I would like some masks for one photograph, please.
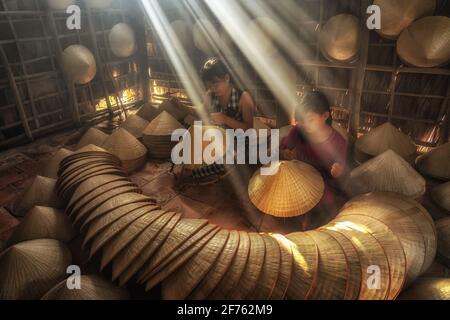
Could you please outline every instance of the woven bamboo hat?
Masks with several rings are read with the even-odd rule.
[[[436,226],[438,237],[438,254],[441,259],[443,263],[445,263],[447,267],[450,267],[450,217],[449,217],[436,221]]]
[[[436,8],[436,0],[398,0],[394,1],[386,0],[375,0],[373,4],[379,6],[382,12],[381,27],[382,28],[376,31],[382,36],[389,39],[396,39],[401,33],[407,27],[414,21],[425,16],[428,16],[433,14]]]
[[[136,114],[137,115],[146,120],[150,122],[159,114],[159,110],[153,106],[149,103],[147,103],[143,105]]]
[[[425,154],[421,156],[416,159],[416,166],[421,173],[427,176],[446,181],[450,181],[450,167],[449,163],[450,155],[450,142],[436,148]]]
[[[57,197],[56,192],[56,181],[57,180],[40,176],[37,176],[33,181],[30,187],[26,190],[24,194],[19,200],[16,205],[15,214],[19,216],[23,216],[31,209],[35,206],[43,206],[59,208],[63,206],[62,201]]]
[[[395,192],[417,200],[425,193],[426,187],[425,179],[418,173],[414,169],[411,165],[393,151],[389,150],[382,154],[364,163],[360,166],[356,168],[351,172],[350,176],[354,194],[361,194],[376,191],[380,191]]]
[[[143,131],[148,125],[149,123],[148,121],[144,119],[137,115],[133,115],[129,117],[128,118],[125,122],[120,125],[121,128],[125,129],[138,139],[142,137]]]
[[[69,156],[74,152],[63,148],[61,148],[52,158],[43,171],[43,176],[54,179],[58,179],[58,174],[59,166],[61,162],[65,157]]]
[[[78,143],[76,148],[77,150],[87,146],[90,145],[102,146],[109,135],[98,129],[94,128],[89,128],[85,134],[82,137]]]
[[[71,45],[64,50],[62,54],[62,63],[64,72],[65,72],[70,80],[77,84],[81,85],[89,83],[95,77],[97,70],[95,58],[89,49],[81,45]]]
[[[205,149],[212,143],[209,141],[204,141],[203,138],[206,132],[210,129],[219,130],[222,134],[223,140],[222,150],[216,149],[215,157],[218,159],[224,157],[226,153],[226,135],[225,130],[217,126],[193,125],[188,130],[185,134],[190,136],[191,142],[191,156],[189,164],[182,164],[186,169],[193,170],[205,166],[206,162],[204,161],[203,156]],[[195,157],[199,155],[202,159],[202,163],[195,163]],[[197,151],[195,140],[201,140],[201,146]],[[178,143],[183,144],[183,140]],[[198,137],[199,133],[202,137]],[[195,152],[198,151],[198,154]]]
[[[327,233],[315,230],[306,232],[315,242],[319,251],[319,265],[317,275],[316,284],[312,289],[308,298],[314,300],[341,300],[345,297],[347,285],[347,268],[348,270],[347,261],[343,249],[335,239]]]
[[[183,120],[189,113],[184,109],[176,102],[169,99],[165,101],[159,106],[158,110],[160,113],[164,111],[168,112],[171,115],[178,121],[183,121]]]
[[[194,289],[208,273],[222,252],[228,240],[230,233],[228,230],[221,230],[190,260],[175,272],[170,275],[167,279],[163,281],[162,290],[162,295],[163,299],[174,300],[186,299]]]
[[[238,251],[240,239],[239,231],[234,231],[234,230],[230,232],[228,240],[222,252],[214,264],[205,276],[199,283],[189,296],[188,299],[193,300],[205,300],[212,292],[216,288],[220,282],[225,276],[230,269]]]
[[[403,293],[399,298],[399,300],[450,300],[450,278],[421,278],[415,283],[413,287]]]
[[[432,190],[431,194],[433,201],[437,204],[442,208],[450,212],[450,182],[441,185],[437,187]]]
[[[65,10],[71,5],[75,4],[76,2],[76,0],[47,0],[48,7],[55,10]]]
[[[146,159],[147,150],[144,145],[137,140],[133,135],[126,130],[121,128],[114,132],[104,143],[103,147],[121,160],[123,169],[127,172],[132,172],[139,168],[145,163]]]
[[[426,17],[416,21],[403,31],[397,42],[397,52],[403,61],[411,65],[419,67],[435,67],[447,64],[450,60],[450,18],[443,16],[435,16],[431,17]]]
[[[181,220],[181,215],[173,212],[166,212],[152,224],[141,233],[136,240],[129,244],[127,250],[123,250],[113,261],[113,279],[119,279],[120,285],[123,285],[140,270],[145,263],[159,247],[163,243],[165,239],[175,226]]]
[[[294,256],[293,255],[293,246],[291,242],[283,235],[279,234],[270,234],[270,237],[274,238],[277,242],[280,248],[281,255],[280,258],[280,267],[277,281],[273,290],[270,297],[271,300],[278,300],[285,299],[293,277]]]
[[[82,275],[80,280],[81,282],[81,288],[78,290],[69,290],[67,287],[67,280],[62,281],[48,292],[42,298],[42,300],[126,300],[130,297],[126,290],[117,287],[108,281],[96,275]]]
[[[219,282],[215,287],[207,296],[211,299],[224,299],[229,296],[229,292],[238,284],[247,265],[250,251],[250,240],[248,232],[239,231],[239,246],[237,250],[236,254],[232,261],[230,266],[225,274]]]
[[[318,204],[324,193],[324,182],[322,177],[318,171],[313,167],[305,163],[298,161],[281,161],[278,165],[278,172],[273,175],[261,175],[260,171],[256,172],[250,181],[248,188],[249,197],[252,202],[258,209],[267,214],[278,217],[292,217],[302,215],[314,208]]]
[[[99,9],[104,9],[110,7],[111,7],[113,0],[87,0],[87,4],[90,8]]]
[[[368,158],[377,156],[388,150],[392,150],[400,156],[409,162],[413,159],[416,153],[416,147],[411,138],[403,133],[397,128],[388,122],[373,129],[368,133],[358,138],[355,144],[355,156],[357,161],[361,163],[367,160]]]
[[[18,300],[39,299],[55,285],[65,278],[67,266],[71,264],[71,255],[67,247],[57,240],[43,239],[39,239],[20,243],[10,247],[0,255],[0,299],[5,300]]]
[[[58,209],[46,207],[36,206],[26,215],[24,219],[19,225],[9,240],[10,245],[29,240],[40,239],[54,239],[66,243],[73,239],[75,237],[75,233],[72,227],[68,216]]]
[[[352,62],[358,57],[360,36],[359,19],[353,15],[345,14],[341,14],[333,17],[326,23],[321,32],[319,37],[320,47],[323,55],[331,61]]]
[[[111,30],[109,34],[109,43],[111,50],[115,56],[121,58],[125,58],[133,55],[136,49],[136,42],[134,30],[126,23],[117,23]]]

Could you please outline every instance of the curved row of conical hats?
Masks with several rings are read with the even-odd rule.
[[[163,210],[153,204],[151,198],[134,191],[129,191],[108,195],[110,189],[95,190],[110,184],[112,179],[121,180],[121,175],[111,174],[88,179],[74,187],[69,181],[66,187],[74,190],[67,211],[75,226],[84,230],[84,245],[90,248],[90,256],[101,254],[101,267],[112,265],[112,277],[122,285],[134,278],[149,290],[161,282],[163,299],[241,299],[245,298],[270,299],[393,299],[427,269],[436,255],[436,232],[433,221],[426,210],[415,201],[398,194],[376,193],[360,196],[346,204],[335,221],[315,231],[285,235],[248,233],[224,230],[203,220],[181,218],[180,214]],[[376,264],[381,281],[375,281],[376,290],[367,287],[366,277],[367,269]],[[76,161],[84,161],[90,154],[81,154]],[[61,166],[68,168],[66,160]]]

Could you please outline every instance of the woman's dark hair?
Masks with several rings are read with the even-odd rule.
[[[330,115],[326,122],[330,126],[332,125],[332,121],[331,110],[328,100],[324,94],[320,92],[316,91],[317,92],[310,92],[305,94],[300,100],[295,110],[295,115],[296,119],[300,119],[304,118],[305,114],[308,112],[312,112],[316,113],[321,114],[328,112]]]
[[[224,79],[227,74],[229,74],[229,72],[226,66],[219,58],[213,57],[214,58],[209,58],[204,64],[200,71],[201,77],[204,83],[211,81],[215,81]]]

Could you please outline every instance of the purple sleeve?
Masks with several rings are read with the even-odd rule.
[[[293,127],[289,132],[287,136],[282,139],[280,147],[281,150],[285,149],[289,149],[291,150],[295,148],[297,143],[298,137],[298,135],[297,128]]]

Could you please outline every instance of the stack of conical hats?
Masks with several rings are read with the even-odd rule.
[[[45,206],[59,208],[63,206],[63,202],[58,198],[56,192],[56,188],[57,180],[50,178],[40,176],[36,176],[31,185],[24,193],[20,198],[16,204],[15,211],[16,216],[23,216],[31,209],[35,206]]]
[[[148,126],[149,122],[146,120],[137,115],[133,115],[129,117],[128,118],[125,122],[120,125],[120,127],[126,130],[132,134],[134,136],[139,139],[142,138],[143,132],[144,129]]]
[[[59,165],[62,160],[66,157],[72,154],[74,152],[67,149],[62,148],[54,155],[43,171],[43,176],[48,178],[57,179],[58,177],[57,173],[59,169]]]
[[[109,135],[98,129],[94,128],[89,128],[85,134],[82,137],[78,143],[76,149],[80,149],[86,146],[91,145],[102,146],[106,140],[109,136]]]
[[[160,113],[158,109],[150,104],[151,103],[147,103],[143,105],[136,114],[138,116],[150,122]]]
[[[159,158],[169,158],[171,154],[172,148],[175,146],[176,142],[171,141],[171,137],[173,132],[178,129],[185,129],[169,112],[163,111],[144,129],[143,134],[143,142],[148,149],[150,157]]]
[[[322,53],[325,57],[331,61],[350,62],[354,61],[358,57],[360,36],[359,19],[353,15],[345,14],[341,14],[333,17],[327,22],[321,31],[319,40]]]
[[[165,111],[172,115],[177,121],[181,122],[188,114],[187,110],[183,109],[175,102],[168,100],[167,100],[161,104],[158,109],[160,113]]]
[[[436,226],[438,238],[438,251],[439,257],[446,266],[450,268],[450,217],[449,217],[438,220],[436,223]]]
[[[426,185],[425,180],[420,174],[416,172],[412,166],[392,150],[388,150],[380,155],[364,163],[352,171],[350,175],[353,186],[353,194],[361,194],[376,191],[380,191],[395,192],[416,199],[420,198],[425,192]]]
[[[126,290],[118,287],[96,275],[82,275],[80,279],[81,288],[77,289],[68,289],[67,284],[67,280],[62,281],[53,288],[42,297],[42,300],[126,300],[129,296]]]
[[[450,212],[450,182],[441,185],[434,188],[431,193],[431,196],[434,202],[440,206],[438,207],[440,207]]]
[[[434,16],[423,18],[414,22],[402,32],[397,42],[397,52],[403,61],[411,65],[419,67],[436,67],[447,64],[450,60],[450,41],[448,41],[450,34],[450,18],[445,16]]]
[[[11,245],[28,240],[43,239],[54,239],[66,243],[73,239],[75,237],[75,233],[72,227],[68,216],[58,209],[47,207],[36,206],[31,211],[27,213],[23,221],[19,225],[11,237],[8,241],[9,245]]]
[[[425,154],[421,156],[416,159],[416,166],[419,171],[423,174],[430,177],[446,181],[450,181],[450,167],[449,163],[450,155],[450,142],[436,148]]]
[[[39,299],[54,286],[66,277],[66,270],[71,262],[71,254],[67,247],[59,241],[50,239],[39,239],[20,243],[7,248],[0,256],[0,299],[5,300],[34,300]]]
[[[190,170],[194,170],[202,167],[208,164],[203,157],[205,149],[209,147],[213,148],[212,147],[212,142],[204,139],[205,134],[209,129],[216,130],[216,133],[221,134],[223,143],[220,147],[216,142],[213,156],[217,160],[225,157],[227,151],[226,149],[227,139],[226,135],[225,130],[219,127],[215,126],[195,125],[190,127],[183,138],[183,141],[180,141],[178,146],[184,144],[185,137],[190,137],[191,156],[188,162],[183,164],[184,168]],[[196,141],[200,141],[200,143],[196,143]]]
[[[388,150],[392,150],[407,161],[412,163],[416,153],[416,147],[410,137],[404,134],[398,129],[388,122],[373,129],[368,133],[358,138],[355,144],[355,160],[360,163],[362,163],[371,158],[379,155]]]
[[[317,205],[323,196],[324,190],[324,182],[322,177],[316,169],[308,164],[297,161],[283,161],[278,164],[278,171],[272,175],[262,175],[260,171],[256,172],[250,181],[248,189],[250,200],[258,209],[267,214],[278,217],[290,217],[299,216],[307,213]]]
[[[114,155],[121,160],[122,167],[127,173],[132,172],[138,169],[144,165],[146,161],[147,151],[144,145],[140,142],[130,133],[126,129],[120,128],[111,135],[105,142],[102,147],[109,152]]]
[[[404,292],[399,298],[399,300],[450,300],[450,278],[420,278],[414,286]]]
[[[375,29],[379,34],[389,39],[396,39],[406,27],[416,20],[425,16],[431,15],[434,13],[436,6],[436,0],[398,0],[394,1],[388,0],[375,0],[373,4],[379,6],[382,12],[381,29]]]

